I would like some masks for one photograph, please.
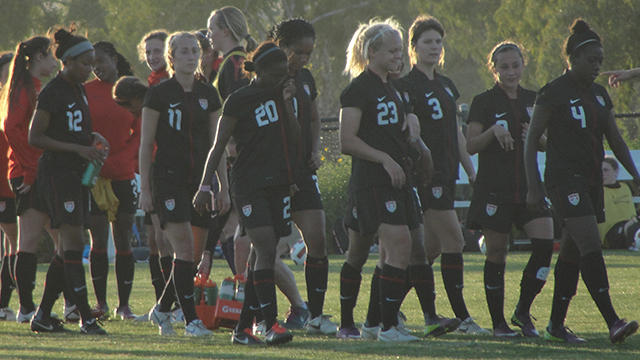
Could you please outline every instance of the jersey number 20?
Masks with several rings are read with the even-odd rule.
[[[385,125],[398,123],[398,117],[396,105],[394,102],[390,102],[386,103],[379,103],[376,108],[379,110],[378,117],[378,125]]]
[[[271,122],[272,123],[278,121],[279,118],[276,105],[273,100],[268,100],[265,104],[261,104],[255,111],[257,124],[260,127],[267,125]]]

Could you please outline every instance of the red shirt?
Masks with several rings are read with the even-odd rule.
[[[116,181],[133,179],[138,165],[138,152],[140,144],[140,119],[133,116],[129,111],[118,105],[112,97],[112,88],[114,84],[104,82],[97,79],[85,84],[93,131],[99,133],[109,141],[109,154],[100,172],[100,176]]]
[[[9,185],[8,176],[8,170],[9,160],[8,155],[9,145],[4,134],[4,132],[0,131],[0,173],[5,177],[6,181],[3,181],[0,177],[0,197],[8,197],[13,198],[15,196]]]
[[[28,138],[30,124],[36,104],[31,102],[30,97],[26,89],[21,86],[16,102],[9,107],[7,117],[4,124],[4,132],[10,147],[8,152],[9,160],[9,178],[12,179],[24,176],[23,184],[32,185],[35,181],[38,165],[38,161],[43,152],[42,150],[29,145]],[[36,93],[39,93],[42,85],[40,80],[33,76],[32,78]]]
[[[165,67],[160,71],[152,71],[148,78],[149,87],[151,87],[158,84],[163,81],[170,79],[171,77]]]

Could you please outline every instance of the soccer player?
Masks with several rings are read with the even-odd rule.
[[[475,96],[469,112],[467,134],[467,149],[470,154],[479,153],[478,172],[466,225],[468,229],[482,230],[487,248],[484,269],[484,281],[486,297],[493,324],[493,335],[497,337],[520,337],[519,333],[509,327],[504,316],[504,276],[510,233],[513,225],[525,230],[531,241],[532,249],[530,259],[524,270],[520,286],[520,298],[510,322],[522,329],[522,334],[528,337],[540,336],[532,322],[529,312],[532,302],[545,284],[553,252],[553,223],[548,206],[538,212],[530,212],[526,206],[526,178],[524,166],[524,142],[533,108],[536,92],[522,88],[519,84],[525,65],[522,47],[517,43],[506,41],[496,45],[488,55],[488,66],[497,82],[491,89]],[[538,150],[544,151],[546,147],[546,136],[541,136]]]
[[[608,278],[597,224],[604,221],[602,162],[604,156],[603,135],[619,161],[632,176],[634,183],[640,184],[640,176],[630,155],[628,148],[619,132],[612,111],[613,106],[605,88],[594,83],[604,59],[603,45],[599,36],[584,20],[576,19],[571,27],[571,34],[567,39],[564,46],[568,67],[564,74],[547,84],[538,92],[525,144],[525,161],[527,180],[527,206],[534,211],[540,211],[545,205],[536,155],[541,137],[546,129],[548,136],[544,187],[555,209],[564,220],[561,249],[554,271],[555,280],[553,302],[549,324],[544,335],[545,340],[574,343],[583,343],[587,341],[566,330],[564,323],[571,299],[576,293],[580,273],[589,292],[610,330],[609,335],[611,343],[619,343],[637,331],[639,322],[620,319],[614,309],[610,299]]]
[[[193,276],[195,272],[194,257],[194,236],[202,241],[206,237],[211,216],[199,214],[192,210],[191,199],[196,191],[207,154],[213,140],[220,107],[219,97],[213,87],[196,80],[195,76],[199,65],[200,51],[199,43],[193,34],[181,32],[170,35],[167,41],[165,56],[172,78],[150,88],[145,99],[142,115],[142,133],[139,157],[141,181],[140,207],[145,211],[156,210],[165,235],[171,243],[175,256],[172,273],[161,298],[150,315],[151,320],[159,326],[162,335],[175,335],[171,321],[171,307],[175,298],[169,294],[176,293],[185,317],[185,333],[190,336],[199,336],[212,334],[197,317],[195,309]],[[158,146],[153,159],[154,144]],[[228,209],[228,199],[222,212]]]
[[[63,70],[43,88],[40,94],[29,132],[29,144],[45,151],[40,159],[36,181],[39,193],[48,195],[43,201],[51,222],[51,227],[59,230],[59,245],[64,255],[64,262],[56,255],[48,270],[42,300],[36,314],[31,322],[31,330],[35,332],[57,332],[65,330],[58,320],[51,317],[51,309],[60,292],[67,286],[82,317],[81,333],[103,335],[107,333],[92,315],[87,299],[87,289],[82,256],[84,248],[84,229],[89,226],[90,197],[89,188],[81,183],[88,161],[98,167],[108,155],[109,144],[100,134],[92,132],[91,119],[83,83],[91,73],[95,60],[94,48],[86,38],[73,34],[75,26],[69,31],[60,27],[53,35],[57,46],[55,55],[64,65]]]
[[[288,79],[288,62],[285,52],[272,42],[265,42],[244,63],[246,72],[255,72],[256,76],[250,85],[234,93],[226,100],[216,138],[215,146],[211,150],[199,192],[194,200],[197,211],[204,212],[211,207],[210,186],[214,173],[222,159],[229,138],[233,136],[237,144],[238,156],[231,170],[231,188],[241,223],[253,245],[245,288],[245,299],[239,321],[232,339],[233,343],[245,345],[258,344],[263,342],[254,336],[251,330],[256,309],[260,309],[267,328],[265,342],[271,346],[292,340],[293,335],[278,324],[274,274],[277,243],[280,237],[290,234],[291,196],[297,190],[289,150],[299,142],[300,127],[294,113],[294,95],[296,91],[293,80]]]
[[[443,48],[444,28],[438,20],[429,16],[420,16],[413,23],[410,32],[412,70],[402,78],[404,88],[409,93],[414,111],[420,122],[421,137],[431,152],[435,170],[431,182],[426,186],[417,186],[424,217],[426,251],[430,264],[441,254],[441,269],[444,285],[451,305],[456,317],[463,320],[456,332],[471,334],[487,334],[490,332],[478,326],[468,312],[462,293],[464,285],[462,252],[464,241],[454,206],[455,182],[458,178],[459,164],[461,162],[471,183],[475,182],[475,172],[466,148],[465,139],[457,123],[456,106],[455,102],[459,95],[455,86],[451,80],[436,71],[436,67],[443,62],[444,54]]]
[[[93,313],[95,317],[102,319],[110,317],[107,302],[107,282],[109,267],[107,248],[110,223],[116,250],[115,269],[118,288],[119,305],[113,314],[127,320],[137,318],[130,309],[129,302],[134,276],[135,262],[131,248],[132,229],[137,209],[137,196],[138,192],[135,174],[138,167],[137,156],[140,143],[140,119],[133,116],[130,112],[116,104],[112,97],[112,89],[116,81],[122,76],[133,75],[132,66],[124,56],[109,42],[102,41],[94,44],[96,60],[94,72],[97,78],[85,85],[93,129],[104,136],[110,144],[109,156],[104,162],[97,182],[92,190],[91,217],[91,228],[92,246],[89,258],[93,285],[97,301]]]

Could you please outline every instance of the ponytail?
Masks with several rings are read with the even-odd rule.
[[[133,68],[131,64],[122,54],[118,52],[113,44],[109,42],[105,41],[100,41],[92,45],[96,50],[100,50],[105,52],[108,56],[117,58],[117,67],[118,77],[127,76],[134,76]]]

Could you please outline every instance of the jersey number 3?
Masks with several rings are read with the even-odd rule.
[[[385,125],[398,123],[398,117],[396,105],[394,102],[390,102],[386,103],[379,103],[376,108],[379,110],[378,117],[378,125]]]
[[[82,125],[81,127],[82,117],[82,112],[79,110],[77,110],[73,112],[69,111],[66,112],[68,119],[69,131],[74,132],[78,132],[82,131]]]

